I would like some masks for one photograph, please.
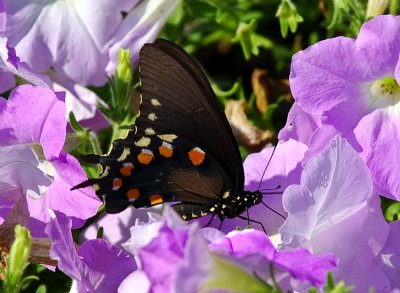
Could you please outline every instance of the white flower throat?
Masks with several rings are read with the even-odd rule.
[[[395,78],[390,76],[386,76],[373,82],[369,85],[368,100],[370,107],[375,109],[380,108],[386,108],[393,111],[397,110],[398,112],[400,109],[400,87]]]

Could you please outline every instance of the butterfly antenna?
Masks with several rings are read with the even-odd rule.
[[[271,161],[277,147],[277,145],[274,146],[274,147],[271,155],[264,170],[258,186],[257,190],[261,190],[260,189],[261,184],[266,172],[269,165]]]
[[[273,190],[272,191],[280,189],[280,188],[283,186],[279,185],[273,188],[267,188],[259,189],[260,192],[269,191]]]
[[[260,202],[268,209],[277,215],[281,217],[285,220],[286,220],[286,217],[284,216],[280,213],[270,207],[263,201]]]
[[[263,196],[266,195],[276,195],[277,194],[282,195],[283,193],[283,191],[269,192],[264,192],[260,191]]]

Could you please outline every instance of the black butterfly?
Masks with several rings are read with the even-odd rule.
[[[174,202],[173,207],[185,221],[210,214],[217,215],[222,222],[226,218],[238,217],[252,206],[262,202],[262,195],[260,191],[249,192],[244,190],[244,172],[238,147],[226,117],[205,75],[193,59],[181,48],[169,41],[160,39],[153,43],[144,45],[140,52],[141,101],[140,114],[126,138],[114,141],[110,154],[97,158],[103,169],[100,178],[87,180],[74,188],[79,188],[91,185],[95,187],[97,195],[104,197],[106,212],[117,213],[129,206],[137,208],[148,207],[165,202]]]

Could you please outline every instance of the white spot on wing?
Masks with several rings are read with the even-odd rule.
[[[146,147],[150,144],[151,140],[149,137],[143,137],[141,138],[137,141],[135,141],[135,145],[139,147]]]
[[[151,113],[148,115],[148,119],[152,121],[154,121],[158,118],[157,117],[155,113]]]
[[[161,134],[163,135],[158,135],[159,138],[165,141],[172,143],[177,137],[175,134]]]
[[[100,178],[106,177],[109,173],[110,167],[108,166],[106,166],[105,169],[104,169],[99,177]]]
[[[150,128],[146,128],[145,130],[145,134],[148,135],[155,135],[156,131],[155,133],[154,129]]]
[[[123,151],[119,158],[117,158],[117,161],[120,162],[124,161],[126,158],[130,153],[130,149],[129,147],[125,147],[123,150]]]
[[[152,100],[151,98],[151,104],[154,106],[161,106],[161,104],[157,99],[153,98]]]

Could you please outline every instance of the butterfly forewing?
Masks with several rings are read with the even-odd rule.
[[[222,167],[235,187],[241,190],[243,186],[244,176],[240,154],[234,136],[223,111],[216,98],[206,77],[198,65],[191,59],[189,55],[176,45],[164,40],[158,40],[153,44],[146,44],[140,54],[140,66],[142,101],[141,114],[136,124],[139,130],[144,131],[152,122],[145,118],[152,113],[159,112],[157,126],[158,126],[157,134],[172,133],[185,138],[220,160],[217,161]],[[152,100],[155,96],[162,106],[154,107]]]

